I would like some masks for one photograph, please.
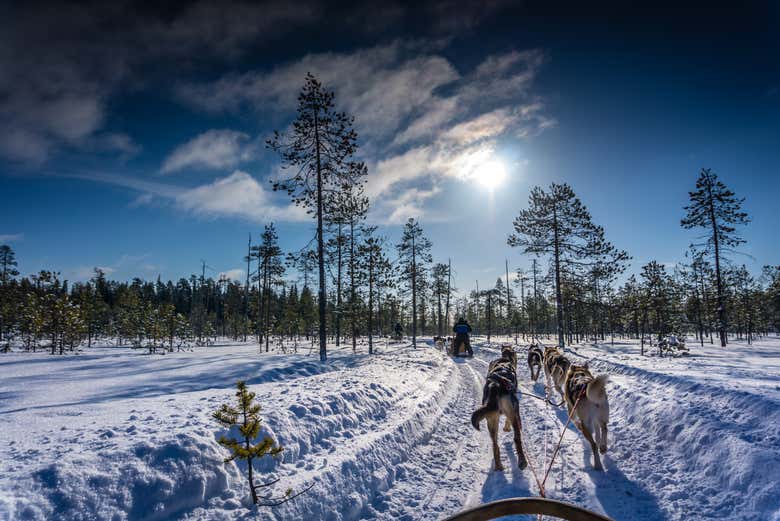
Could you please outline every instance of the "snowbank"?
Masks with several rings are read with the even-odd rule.
[[[0,452],[6,471],[0,479],[0,512],[13,519],[100,519],[113,520],[240,517],[252,511],[246,508],[247,485],[235,464],[223,464],[225,453],[215,442],[221,431],[209,415],[221,403],[232,399],[236,380],[245,379],[259,398],[268,431],[286,448],[280,460],[265,459],[256,467],[267,474],[262,478],[282,477],[278,494],[288,485],[296,489],[315,483],[308,493],[274,511],[277,518],[354,519],[395,480],[394,466],[405,459],[410,447],[424,438],[433,425],[454,366],[444,364],[444,356],[430,349],[411,350],[406,346],[396,352],[371,356],[335,351],[328,364],[321,364],[314,356],[258,354],[254,346],[223,346],[172,355],[152,356],[116,349],[95,350],[88,355],[59,357],[17,354],[1,358],[3,375],[0,417],[10,442]]]
[[[611,432],[615,448],[610,457],[630,479],[640,482],[651,492],[669,519],[768,519],[780,509],[780,341],[768,340],[752,346],[733,344],[726,348],[692,346],[692,356],[670,359],[640,357],[636,345],[576,347],[574,353],[590,360],[593,369],[610,374]]]

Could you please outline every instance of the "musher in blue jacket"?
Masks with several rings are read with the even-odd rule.
[[[460,349],[460,345],[464,343],[469,357],[473,357],[473,351],[470,342],[469,334],[472,330],[471,326],[467,322],[464,317],[460,317],[452,329],[455,334],[454,345],[454,353],[456,356]]]

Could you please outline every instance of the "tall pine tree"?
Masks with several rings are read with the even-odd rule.
[[[420,280],[425,272],[428,263],[432,262],[430,251],[432,245],[430,240],[424,236],[422,228],[415,219],[409,218],[404,228],[401,240],[396,247],[398,252],[403,278],[408,280],[407,293],[411,295],[412,303],[412,335],[413,345],[416,349],[418,301]]]
[[[706,246],[714,257],[716,281],[717,301],[718,329],[721,344],[724,348],[727,344],[727,323],[722,268],[722,253],[745,242],[737,232],[736,226],[747,224],[750,220],[747,213],[741,210],[744,198],[740,199],[720,181],[712,170],[703,168],[697,181],[695,191],[689,192],[690,204],[685,207],[686,215],[681,221],[681,226],[686,229],[701,228],[706,230]]]
[[[353,119],[344,113],[335,111],[334,94],[326,89],[313,75],[307,74],[304,85],[298,97],[297,117],[288,134],[283,134],[277,131],[267,143],[270,148],[280,154],[283,169],[289,173],[274,181],[273,189],[287,191],[295,204],[306,208],[309,213],[314,215],[317,225],[317,252],[319,272],[319,344],[321,361],[326,361],[326,300],[327,296],[325,272],[323,221],[325,197],[330,192],[363,183],[366,173],[365,167],[351,160],[357,148],[357,135],[352,127]]]
[[[563,275],[573,276],[579,271],[597,263],[621,270],[628,258],[628,254],[624,251],[618,250],[605,239],[603,228],[593,223],[590,214],[569,185],[552,183],[547,192],[540,187],[533,188],[529,197],[529,207],[520,211],[519,216],[514,221],[514,233],[510,234],[508,241],[509,246],[522,248],[523,253],[549,256],[555,283],[558,345],[564,347],[564,304],[561,286]]]

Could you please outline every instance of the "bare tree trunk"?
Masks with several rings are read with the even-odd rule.
[[[448,330],[449,328],[449,314],[450,310],[451,288],[451,259],[448,259],[448,282],[446,299],[445,310],[445,320]]]
[[[248,242],[247,263],[246,280],[246,284],[244,290],[244,307],[243,311],[244,321],[244,328],[243,326],[244,333],[243,337],[245,343],[247,340],[247,332],[249,320],[248,319],[249,294],[251,253],[251,234],[250,232]]]
[[[563,317],[563,306],[560,280],[559,235],[557,215],[557,210],[553,207],[554,246],[554,260],[555,268],[556,290],[556,306],[557,324],[558,346],[563,349],[564,346]]]
[[[369,349],[369,354],[373,354],[373,303],[374,295],[373,297],[374,281],[374,271],[373,254],[369,251],[369,283],[367,319]]]
[[[357,332],[355,311],[356,293],[356,285],[354,267],[355,258],[354,260],[354,216],[351,216],[350,225],[350,259],[349,263],[350,275],[350,323],[351,327],[353,352],[356,352],[356,346]]]
[[[342,269],[343,265],[342,256],[342,225],[339,221],[337,231],[337,269],[336,292],[335,336],[336,347],[340,346],[341,330],[342,300]]]
[[[319,300],[318,304],[319,318],[319,329],[320,361],[325,362],[327,358],[326,349],[326,284],[324,260],[323,215],[322,178],[321,168],[320,145],[318,123],[318,113],[316,110],[314,115],[315,127],[316,153],[317,185],[317,240],[319,276]]]
[[[718,305],[719,335],[722,347],[727,346],[726,331],[726,324],[725,311],[721,273],[719,243],[717,222],[714,210],[714,203],[711,188],[711,180],[708,179],[707,185],[708,193],[709,211],[712,230],[715,260],[716,275],[717,297]]]
[[[416,348],[417,320],[417,298],[416,285],[417,281],[416,251],[414,235],[412,233],[412,319],[413,347]]]

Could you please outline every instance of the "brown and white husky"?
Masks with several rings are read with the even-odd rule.
[[[571,364],[566,373],[564,383],[564,396],[568,411],[572,420],[590,444],[593,453],[595,470],[603,470],[599,454],[604,454],[607,450],[607,426],[609,419],[609,405],[606,392],[606,383],[609,375],[599,375],[594,377],[590,372],[587,363],[582,366]]]

